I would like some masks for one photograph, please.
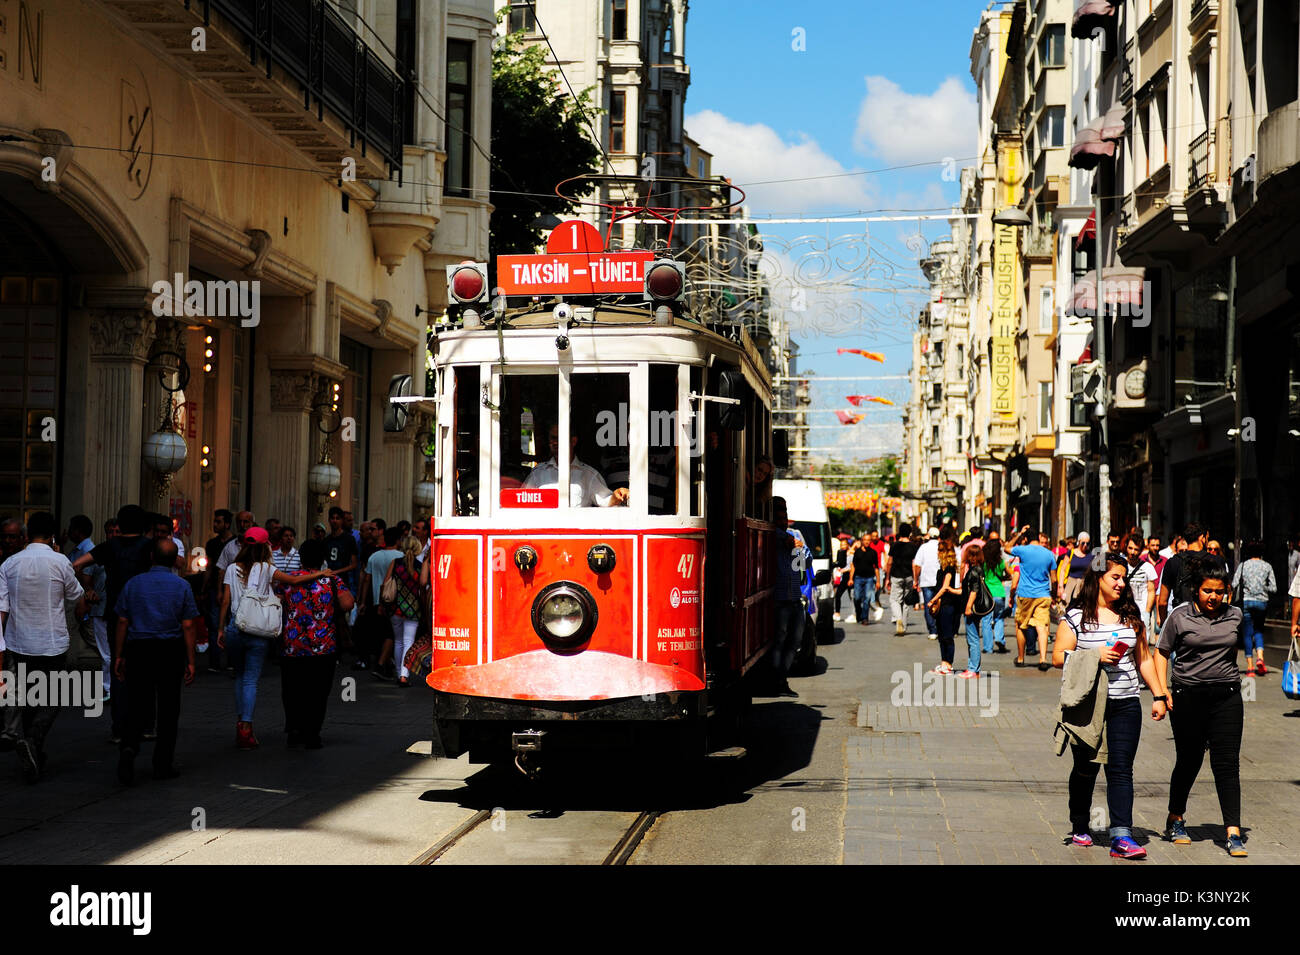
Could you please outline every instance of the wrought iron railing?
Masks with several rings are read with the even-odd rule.
[[[1210,157],[1211,131],[1207,129],[1193,140],[1189,147],[1189,190],[1196,190],[1211,180]]]
[[[305,107],[315,105],[318,119],[323,119],[323,108],[329,108],[346,126],[354,146],[360,138],[363,156],[368,146],[378,151],[391,167],[400,170],[404,138],[405,81],[368,46],[326,0],[200,0],[206,22],[212,9],[219,13],[243,32],[253,64],[264,64],[268,78],[274,65],[302,84]],[[187,8],[196,5],[196,0],[185,0]]]

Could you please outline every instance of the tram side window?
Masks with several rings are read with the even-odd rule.
[[[461,366],[455,368],[454,469],[455,492],[454,513],[465,517],[479,514],[479,482],[478,475],[480,440],[480,370],[478,366]]]
[[[649,368],[649,439],[647,501],[649,515],[677,514],[677,476],[680,430],[679,426],[677,365],[651,364]]]
[[[503,490],[522,487],[535,468],[552,458],[553,452],[548,441],[547,428],[558,420],[558,374],[508,374],[501,378],[500,425],[500,486]]]
[[[690,451],[689,476],[690,514],[693,518],[702,516],[703,472],[701,464],[705,450],[706,435],[704,426],[705,414],[700,401],[691,406],[689,402],[685,413],[695,412],[696,417],[689,421]],[[690,370],[690,392],[703,395],[703,368],[694,365]]]

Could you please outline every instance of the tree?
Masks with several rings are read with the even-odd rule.
[[[575,176],[584,178],[572,184],[573,194],[584,194],[594,186],[591,177],[599,171],[600,149],[593,143],[584,113],[590,118],[597,112],[590,104],[590,88],[579,92],[576,102],[557,73],[547,67],[545,47],[525,44],[522,33],[502,37],[493,53],[492,81],[491,192],[490,245],[494,275],[496,255],[530,252],[543,241],[543,230],[534,223],[540,216],[573,214],[575,205],[553,194],[558,182]]]

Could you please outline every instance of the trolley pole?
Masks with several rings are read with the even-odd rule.
[[[1234,425],[1236,432],[1234,439],[1234,479],[1233,488],[1234,540],[1233,563],[1239,567],[1242,560],[1242,539],[1241,496],[1243,475],[1244,453],[1242,430],[1242,401],[1240,373],[1240,351],[1237,346],[1237,327],[1235,302],[1237,278],[1236,271],[1237,262],[1235,255],[1230,258],[1227,309],[1227,351],[1226,370],[1234,401]]]
[[[1099,546],[1094,563],[1094,570],[1099,564],[1102,571],[1106,568],[1105,546],[1110,530],[1110,479],[1108,425],[1109,379],[1106,344],[1106,322],[1103,293],[1102,224],[1100,171],[1095,178],[1096,193],[1094,214],[1095,218],[1096,296],[1094,316],[1097,353],[1101,374],[1098,396],[1098,412],[1101,440],[1099,474]]]

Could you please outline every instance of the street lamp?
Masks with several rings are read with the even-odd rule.
[[[993,224],[1021,228],[1031,226],[1031,219],[1024,211],[1015,206],[1008,206],[995,214],[993,218]]]

